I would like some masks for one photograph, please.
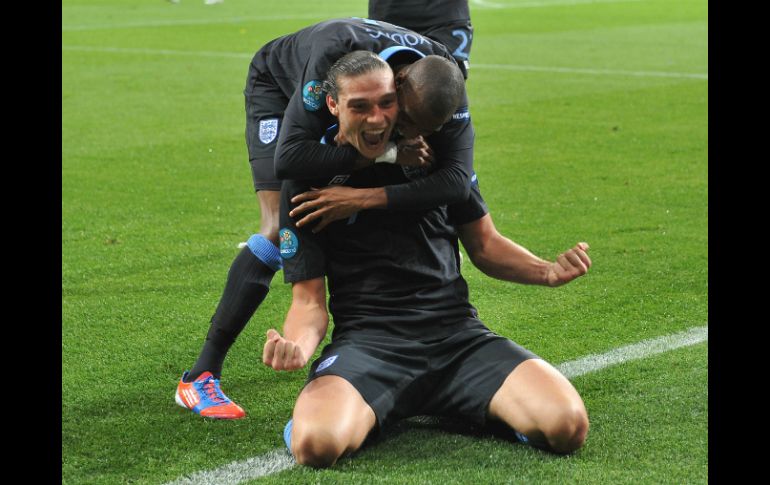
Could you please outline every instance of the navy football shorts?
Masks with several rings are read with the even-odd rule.
[[[334,375],[344,378],[354,386],[373,410],[380,430],[390,423],[413,416],[424,415],[464,418],[480,425],[485,424],[491,399],[511,372],[523,361],[539,357],[516,343],[489,330],[479,320],[474,320],[473,327],[436,341],[422,341],[357,333],[351,337],[349,333],[326,346],[319,357],[311,366],[307,383],[321,376]]]
[[[270,82],[259,80],[252,87],[250,91],[245,97],[246,125],[246,139],[255,190],[267,190],[280,191],[281,181],[275,177],[274,166],[274,154],[277,143],[278,133],[288,101],[286,97],[278,87]]]

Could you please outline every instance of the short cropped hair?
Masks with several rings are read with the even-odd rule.
[[[413,64],[407,75],[407,84],[418,95],[422,109],[426,110],[439,119],[448,119],[458,107],[462,99],[465,87],[465,80],[459,67],[453,62],[448,59],[435,55],[429,55]]]

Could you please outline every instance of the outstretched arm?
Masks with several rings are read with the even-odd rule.
[[[287,315],[283,329],[283,336],[274,329],[269,329],[263,351],[263,363],[277,370],[296,370],[304,367],[313,354],[326,333],[328,326],[328,315],[326,307],[326,295],[324,277],[297,282],[292,285],[292,303]]]
[[[546,261],[532,254],[529,250],[507,238],[498,232],[489,213],[481,218],[457,227],[459,236],[474,265],[487,275],[499,279],[525,284],[533,284],[554,287],[563,285],[587,273],[592,263],[586,251],[590,248],[587,243],[581,242],[558,256],[555,262]]]

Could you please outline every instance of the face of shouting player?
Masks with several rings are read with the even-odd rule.
[[[338,80],[338,100],[334,101],[331,96],[327,95],[327,105],[331,113],[338,118],[339,128],[338,143],[348,143],[355,147],[364,157],[373,159],[383,154],[393,129],[398,113],[398,105],[393,74],[390,68],[386,67],[362,75],[343,77]]]

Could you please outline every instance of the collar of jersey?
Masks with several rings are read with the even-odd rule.
[[[378,54],[382,59],[387,61],[393,54],[400,52],[407,51],[411,52],[415,54],[420,58],[425,57],[425,54],[415,49],[409,47],[397,45],[398,46],[392,46],[385,49]]]

